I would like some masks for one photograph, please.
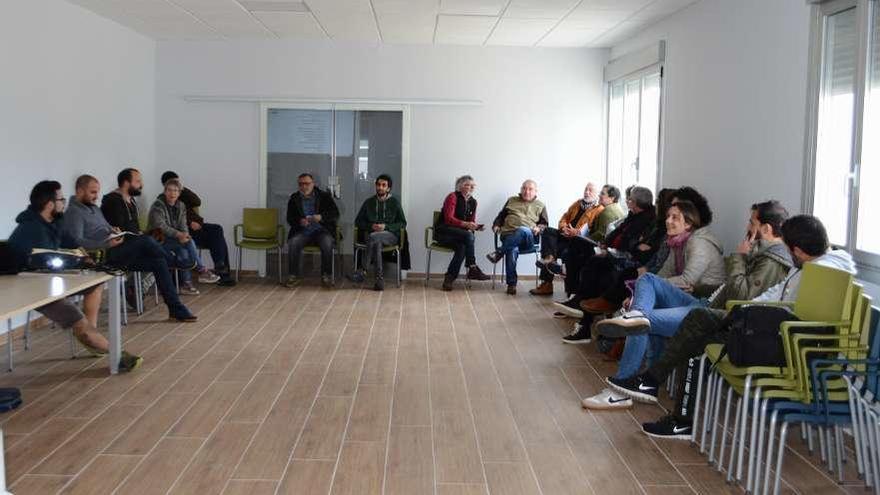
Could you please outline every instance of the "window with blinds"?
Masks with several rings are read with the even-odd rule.
[[[880,13],[877,0],[832,0],[817,6],[814,11],[814,53],[812,57],[812,86],[815,99],[808,132],[810,136],[807,169],[807,183],[810,193],[805,207],[825,223],[831,243],[851,251],[862,267],[880,277],[880,231],[872,221],[872,212],[880,211],[880,104]]]

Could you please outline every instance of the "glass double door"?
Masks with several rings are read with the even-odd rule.
[[[341,246],[344,253],[350,254],[354,219],[363,201],[375,193],[374,184],[376,176],[387,173],[394,181],[393,193],[400,198],[402,193],[403,153],[403,110],[381,110],[339,109],[332,105],[325,108],[285,108],[268,106],[265,111],[265,159],[266,169],[264,186],[266,207],[278,209],[281,220],[285,223],[289,196],[298,190],[297,179],[302,172],[312,174],[318,187],[332,192],[340,212],[340,225],[344,239]]]

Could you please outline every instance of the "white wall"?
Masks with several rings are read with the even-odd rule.
[[[730,250],[742,235],[748,207],[754,202],[771,198],[781,200],[793,214],[800,210],[808,69],[809,8],[803,0],[703,0],[651,27],[637,37],[613,48],[612,58],[662,39],[667,41],[667,61],[665,71],[666,98],[664,110],[665,150],[661,182],[663,186],[693,185],[707,196],[716,216],[715,229]]]
[[[422,232],[458,174],[469,173],[477,178],[480,221],[490,222],[506,197],[517,192],[521,181],[529,176],[539,181],[539,196],[548,203],[554,220],[579,195],[588,179],[599,181],[604,177],[601,73],[608,50],[438,47],[381,47],[279,42],[159,43],[157,58],[157,169],[173,169],[204,198],[208,219],[223,224],[231,238],[232,226],[240,221],[241,207],[258,205],[259,111],[257,103],[185,102],[183,95],[282,95],[315,98],[414,99],[483,100],[483,106],[412,106],[410,177],[405,200],[413,244],[413,271],[424,271]],[[491,248],[491,235],[485,234],[478,239],[479,259]],[[448,256],[437,256],[432,272],[443,272]],[[255,255],[244,261],[245,268],[255,268]],[[530,273],[525,260],[520,272]]]
[[[3,178],[0,187],[0,238],[6,238],[15,227],[14,218],[27,204],[31,187],[41,179],[60,180],[66,194],[72,194],[74,180],[80,174],[89,173],[99,178],[106,190],[115,188],[117,172],[131,163],[152,174],[155,152],[154,127],[155,42],[117,24],[61,0],[5,0],[0,21],[0,172]]]

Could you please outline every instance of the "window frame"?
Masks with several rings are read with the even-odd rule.
[[[604,128],[605,138],[604,154],[605,164],[605,179],[606,183],[610,181],[612,176],[612,166],[610,162],[611,154],[610,150],[611,140],[611,108],[613,87],[620,84],[624,93],[624,108],[623,112],[625,116],[626,86],[632,81],[639,81],[638,147],[637,162],[640,171],[641,163],[642,117],[643,113],[642,100],[644,90],[643,79],[647,76],[654,74],[659,74],[659,105],[658,116],[656,170],[654,181],[655,194],[661,187],[661,181],[663,166],[664,134],[664,123],[666,99],[665,84],[665,61],[660,61],[635,71],[605,82],[605,124]],[[627,187],[632,184],[619,184],[621,188]]]
[[[873,15],[880,15],[880,6],[878,0],[830,0],[812,6],[810,21],[809,74],[807,90],[807,103],[802,196],[802,210],[814,214],[814,204],[819,115],[823,87],[822,83],[827,17],[852,8],[856,8],[857,38],[857,48],[855,73],[852,147],[848,182],[849,196],[846,245],[836,246],[848,251],[857,263],[861,278],[874,283],[880,283],[880,255],[857,249],[861,161],[863,136],[865,121],[865,99],[867,87],[870,83],[868,74]]]

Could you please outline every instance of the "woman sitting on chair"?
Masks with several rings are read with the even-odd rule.
[[[476,214],[477,202],[473,195],[476,184],[471,175],[463,175],[456,180],[456,190],[446,196],[440,215],[434,228],[434,239],[440,244],[455,250],[454,256],[450,262],[443,281],[442,289],[450,292],[453,288],[453,283],[458,277],[463,261],[466,265],[467,269],[466,279],[471,280],[478,280],[483,281],[491,279],[479,267],[476,263],[474,243],[476,231],[483,231],[484,225],[476,223]]]

